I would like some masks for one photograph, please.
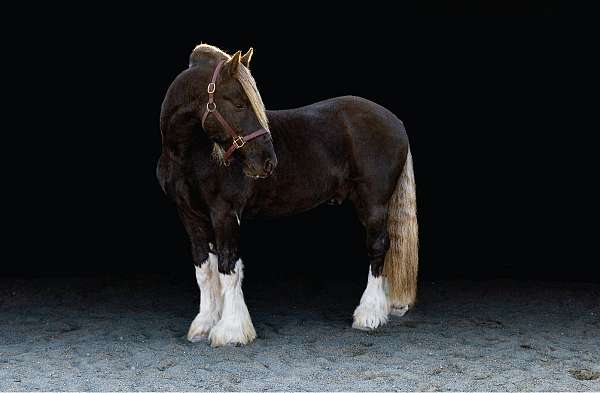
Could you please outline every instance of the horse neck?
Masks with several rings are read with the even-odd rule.
[[[196,121],[188,119],[180,119],[182,120],[170,123],[168,127],[161,128],[163,135],[162,145],[163,151],[166,151],[168,155],[181,163],[190,164],[196,152],[200,152],[201,157],[203,155],[209,157],[212,150],[212,143]]]
[[[266,112],[269,124],[269,129],[274,137],[280,144],[287,145],[287,137],[289,134],[294,132],[294,122],[300,115],[293,109],[288,109],[284,110],[267,110]]]

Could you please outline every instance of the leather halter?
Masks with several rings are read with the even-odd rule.
[[[209,114],[213,114],[217,120],[233,139],[232,145],[225,151],[224,160],[227,164],[229,158],[235,150],[242,148],[246,143],[262,135],[270,133],[267,129],[261,128],[245,136],[238,134],[222,116],[217,109],[217,106],[214,100],[214,95],[216,87],[216,81],[222,67],[226,60],[222,60],[217,65],[213,73],[211,81],[208,85],[207,89],[208,95],[208,100],[202,119],[202,128],[206,131],[204,124]]]

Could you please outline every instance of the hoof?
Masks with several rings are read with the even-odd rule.
[[[198,342],[207,339],[210,332],[212,328],[216,325],[218,321],[218,317],[213,317],[205,315],[198,314],[191,324],[187,334],[188,341],[193,342]]]
[[[359,330],[368,331],[373,330],[387,323],[388,317],[388,311],[384,308],[368,308],[359,306],[354,313],[354,319],[352,327]]]
[[[214,347],[229,345],[237,346],[246,345],[252,342],[256,337],[256,333],[254,328],[250,319],[246,321],[237,321],[232,323],[225,321],[222,318],[210,331],[208,338],[211,346]]]
[[[403,317],[409,310],[409,306],[407,305],[403,305],[405,306],[394,307],[394,305],[391,309],[390,314],[396,317]]]

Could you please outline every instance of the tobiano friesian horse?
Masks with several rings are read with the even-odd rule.
[[[253,49],[242,55],[240,51],[231,56],[213,46],[202,44],[193,49],[188,68],[179,74],[171,84],[163,101],[160,119],[162,150],[157,169],[157,177],[164,192],[173,200],[190,240],[197,281],[201,293],[199,312],[191,324],[187,337],[191,342],[207,338],[212,346],[248,344],[257,337],[242,293],[243,265],[240,253],[240,224],[246,220],[284,216],[306,211],[326,202],[350,200],[365,230],[369,267],[367,285],[353,316],[353,328],[365,330],[375,329],[386,323],[390,314],[401,316],[415,303],[418,259],[418,236],[415,185],[409,142],[403,122],[387,109],[366,99],[350,96],[334,98],[296,109],[266,111],[249,67]]]

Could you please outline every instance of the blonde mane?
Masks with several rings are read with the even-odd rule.
[[[268,130],[268,122],[263,102],[254,79],[251,74],[249,69],[242,64],[239,65],[237,75],[234,76],[239,82],[248,98],[260,124],[264,128]],[[190,56],[190,66],[193,66],[207,56],[214,58],[220,58],[229,61],[232,57],[220,49],[214,46],[206,44],[201,44],[195,47],[195,48]]]
[[[264,128],[268,131],[268,121],[264,105],[254,79],[251,74],[249,69],[243,65],[240,65],[237,77],[236,78],[240,83],[248,98],[260,124]]]

